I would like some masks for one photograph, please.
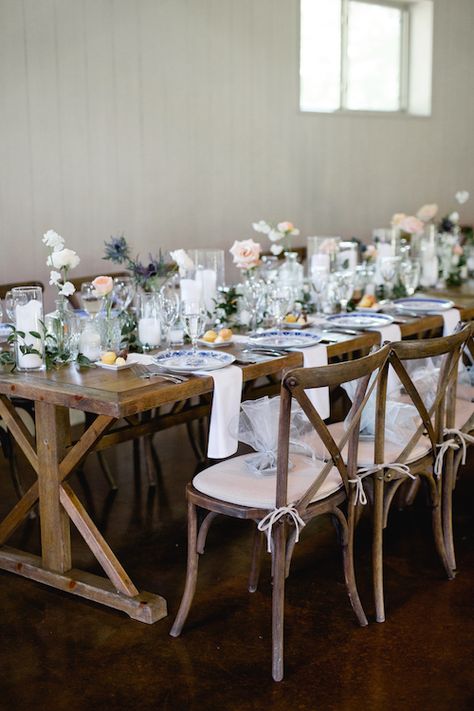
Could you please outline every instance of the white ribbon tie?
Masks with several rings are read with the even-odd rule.
[[[266,533],[267,541],[267,552],[271,552],[272,529],[274,524],[287,515],[292,519],[296,530],[296,535],[295,542],[299,541],[300,530],[305,526],[305,523],[300,516],[298,510],[292,505],[276,508],[264,517],[258,524],[258,530]]]
[[[465,466],[467,453],[467,444],[474,444],[474,437],[456,428],[448,428],[444,430],[444,435],[455,435],[437,446],[439,449],[435,460],[434,471],[435,476],[439,478],[442,474],[444,455],[450,449],[457,450],[462,446],[462,456],[461,463]]]
[[[392,463],[385,463],[375,464],[370,467],[363,467],[359,469],[354,479],[349,479],[349,483],[355,484],[356,488],[356,495],[353,504],[355,507],[359,502],[363,505],[367,505],[367,497],[363,485],[363,479],[368,476],[387,469],[392,469],[403,475],[414,479],[416,478],[411,472],[408,465],[396,462]]]

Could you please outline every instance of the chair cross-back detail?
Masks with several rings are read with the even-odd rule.
[[[352,504],[358,488],[349,481],[355,473],[354,461],[345,462],[341,450],[348,443],[351,454],[356,458],[361,414],[372,393],[386,379],[389,346],[355,361],[315,368],[299,368],[291,371],[282,379],[276,477],[268,476],[257,477],[244,467],[247,454],[223,461],[199,473],[187,487],[188,517],[188,561],[185,589],[179,610],[170,634],[175,637],[180,634],[189,612],[196,588],[199,555],[203,553],[205,541],[210,524],[218,514],[252,520],[257,524],[249,584],[249,591],[255,591],[258,582],[260,554],[266,533],[272,558],[273,585],[272,590],[272,674],[276,681],[283,679],[283,636],[285,580],[288,574],[293,551],[301,530],[308,521],[320,515],[331,515],[338,526],[343,555],[344,575],[348,594],[359,623],[366,626],[367,620],[360,602],[355,580],[353,554],[353,537],[356,507]],[[308,389],[340,385],[360,378],[350,425],[337,445],[326,425],[305,394]],[[327,444],[329,455],[325,462],[292,453],[289,446],[292,399],[299,403],[319,437]],[[205,515],[198,527],[198,510]],[[290,455],[294,466],[289,470],[288,461]]]

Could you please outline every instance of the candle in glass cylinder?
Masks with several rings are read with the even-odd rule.
[[[215,269],[198,269],[196,272],[196,281],[199,286],[200,284],[201,296],[201,300],[207,311],[212,311],[215,305],[214,301],[216,297],[217,289],[217,275]]]
[[[37,353],[31,353],[23,354],[19,348],[23,344],[33,348],[42,354],[43,350],[42,339],[32,336],[30,331],[42,333],[42,303],[33,299],[23,305],[17,304],[15,310],[15,326],[17,330],[25,333],[24,340],[22,337],[17,345],[17,364],[19,369],[29,370],[30,369],[40,369],[43,365],[43,357]]]
[[[150,347],[158,347],[161,340],[161,331],[159,318],[154,317],[143,317],[139,319],[138,326],[138,335],[141,343]]]
[[[180,281],[181,301],[185,301],[196,302],[200,301],[201,291],[201,284],[197,280],[193,279],[185,278],[181,278]]]

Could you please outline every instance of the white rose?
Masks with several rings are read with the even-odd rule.
[[[58,251],[54,251],[47,259],[47,265],[56,269],[73,269],[80,263],[80,259],[75,251],[66,248]]]
[[[460,218],[459,214],[456,210],[455,212],[453,212],[449,215],[449,219],[453,224],[457,224],[459,222],[459,218]]]
[[[464,190],[465,191],[458,191],[455,195],[456,200],[459,204],[463,204],[469,200],[470,194],[469,192]]]
[[[279,241],[284,238],[285,235],[283,233],[276,229],[271,229],[271,230],[268,235],[268,239],[269,238],[271,242],[275,242]]]
[[[70,296],[71,295],[75,292],[75,288],[73,284],[69,281],[66,281],[59,292],[59,294],[66,296]]]
[[[260,233],[267,234],[271,231],[271,227],[266,221],[262,220],[258,222],[252,223],[252,226],[254,230]]]
[[[425,223],[431,221],[436,215],[438,211],[438,204],[426,204],[421,207],[417,212],[416,217]]]
[[[270,246],[270,250],[273,255],[278,256],[283,250],[283,246],[278,244],[275,244],[275,243]]]
[[[255,242],[251,239],[240,241],[235,241],[231,249],[229,250],[233,257],[234,264],[239,268],[244,269],[249,269],[255,267],[260,263],[261,245]]]
[[[48,230],[43,236],[42,240],[45,245],[51,248],[56,251],[62,250],[64,246],[64,239],[58,234],[53,230]]]
[[[54,286],[59,284],[57,283],[61,281],[61,274],[57,271],[51,271],[50,273],[50,277],[49,284]]]
[[[178,249],[169,253],[173,261],[178,265],[181,275],[187,270],[194,269],[195,265],[184,249]]]

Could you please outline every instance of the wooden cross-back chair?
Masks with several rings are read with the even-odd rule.
[[[455,577],[447,554],[443,530],[441,503],[444,489],[447,485],[445,473],[446,465],[440,458],[440,451],[449,428],[453,426],[454,418],[453,396],[455,396],[458,366],[463,348],[470,331],[470,326],[448,337],[392,343],[389,362],[401,382],[406,393],[405,400],[416,408],[418,426],[408,441],[400,441],[397,463],[410,469],[405,475],[398,468],[386,467],[381,471],[372,472],[373,496],[373,576],[376,618],[380,622],[385,620],[383,584],[383,530],[387,524],[390,506],[397,490],[406,480],[407,475],[413,478],[420,478],[427,483],[432,509],[432,525],[436,549],[449,579]],[[436,390],[432,395],[433,402],[428,408],[408,372],[406,363],[428,358],[441,358]],[[383,429],[377,436],[384,436]]]
[[[302,527],[313,518],[329,513],[338,524],[343,554],[344,576],[351,603],[360,625],[367,625],[367,620],[358,595],[354,573],[353,540],[355,509],[353,502],[356,495],[355,479],[360,417],[371,393],[383,377],[390,349],[386,347],[355,361],[315,368],[298,368],[287,374],[282,380],[276,476],[255,476],[246,467],[245,461],[248,455],[239,456],[219,463],[199,473],[187,487],[188,517],[188,559],[185,589],[179,610],[170,634],[175,637],[179,635],[188,615],[196,587],[199,555],[204,552],[205,539],[211,522],[219,513],[236,518],[253,520],[258,526],[248,590],[255,591],[258,579],[260,544],[265,532],[272,557],[273,584],[272,593],[272,632],[273,648],[272,667],[273,677],[277,682],[283,678],[283,634],[285,581],[294,547]],[[326,425],[307,397],[306,391],[313,388],[336,386],[353,379],[360,379],[352,412],[352,423],[337,445]],[[301,405],[311,424],[330,452],[329,460],[325,462],[291,453],[292,469],[288,467],[291,410],[293,398]],[[350,455],[347,465],[341,452],[347,443]],[[204,517],[198,527],[198,510]]]
[[[444,482],[442,493],[442,511],[444,540],[449,563],[452,570],[456,571],[456,562],[454,546],[452,510],[452,499],[460,465],[466,461],[467,447],[474,443],[474,388],[465,382],[458,384],[457,390],[452,389],[449,394],[448,404],[449,408],[446,424],[446,441],[450,443],[446,445],[445,466],[443,474]],[[474,365],[474,321],[469,324],[470,333],[465,346],[464,351],[470,364]]]

